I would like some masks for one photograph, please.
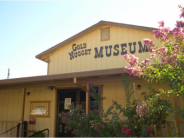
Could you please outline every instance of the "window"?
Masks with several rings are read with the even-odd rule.
[[[110,40],[110,28],[105,28],[101,29],[101,41],[105,41]]]
[[[36,117],[45,118],[50,118],[50,102],[52,101],[30,101],[30,116],[28,117],[33,117],[38,118]]]

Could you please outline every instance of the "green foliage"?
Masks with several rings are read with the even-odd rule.
[[[116,102],[112,100],[112,105],[108,108],[106,112],[104,110],[101,104],[104,97],[102,98],[100,93],[101,93],[99,88],[98,93],[95,88],[90,85],[90,90],[88,93],[96,100],[100,110],[95,110],[91,111],[88,115],[81,114],[83,109],[80,106],[77,110],[72,103],[70,112],[66,113],[63,112],[59,114],[60,118],[61,118],[62,122],[66,124],[68,129],[71,131],[73,135],[78,136],[89,137],[87,136],[96,137],[94,136],[106,137],[139,136],[156,136],[156,132],[154,131],[154,125],[157,131],[165,127],[166,118],[170,112],[172,112],[171,104],[168,99],[162,100],[159,95],[151,86],[151,84],[146,84],[150,92],[149,92],[147,96],[146,92],[141,93],[144,95],[144,102],[139,101],[138,99],[131,102],[130,98],[134,94],[136,94],[134,90],[134,86],[130,84],[130,80],[125,74],[125,79],[121,82],[123,83],[126,97],[126,106],[124,107]],[[142,103],[146,104],[145,109],[143,116],[140,117],[138,112],[136,110],[138,106],[142,106]],[[121,120],[123,115],[127,120]],[[120,130],[123,128],[125,131]],[[132,133],[128,134],[128,131]]]
[[[157,93],[154,88],[150,87],[153,85],[148,83],[144,86],[146,86],[150,92],[149,92],[147,96],[146,92],[142,92],[143,97],[144,95],[144,100],[147,104],[148,110],[145,112],[143,117],[139,117],[137,114],[136,109],[137,105],[138,107],[137,103],[141,101],[137,100],[137,101],[134,100],[131,105],[130,102],[130,98],[131,96],[134,92],[132,86],[130,90],[129,88],[130,84],[130,80],[126,78],[127,82],[123,81],[124,86],[126,90],[125,92],[126,94],[127,103],[128,103],[124,109],[123,107],[123,115],[127,117],[129,122],[129,126],[137,135],[138,136],[147,136],[146,133],[144,133],[146,126],[148,129],[148,126],[152,127],[152,131],[155,124],[157,130],[159,130],[165,127],[166,118],[169,114],[169,113],[173,112],[170,101],[168,99],[164,99],[166,100],[160,98],[160,94]],[[154,131],[153,134],[154,135],[155,135]]]
[[[165,90],[167,91],[162,90],[162,93],[166,93],[169,95],[175,95],[175,94],[183,96],[184,94],[184,67],[183,69],[184,61],[184,56],[182,50],[182,49],[184,46],[184,45],[179,44],[177,45],[181,48],[178,49],[179,51],[177,59],[177,65],[172,65],[172,66],[168,63],[169,64],[164,64],[160,63],[161,58],[157,58],[157,60],[154,60],[154,65],[147,66],[146,69],[143,66],[142,69],[146,75],[142,75],[141,78],[143,78],[148,82],[154,82],[152,81],[161,82],[168,82],[169,87],[170,85],[171,90]],[[174,50],[174,49],[173,45],[171,41],[168,41],[163,43],[163,46],[168,48],[168,51],[167,55],[170,56]]]
[[[41,132],[42,133],[36,134],[37,133],[40,131],[35,131],[32,133],[37,135],[32,136],[35,137],[45,137],[45,133]]]

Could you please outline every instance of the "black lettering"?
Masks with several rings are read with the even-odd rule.
[[[70,54],[69,52],[70,58],[70,60],[74,59],[73,50]]]
[[[82,44],[80,44],[80,49],[83,49]]]
[[[123,55],[127,54],[127,50],[125,51],[124,52],[125,48],[126,46],[127,48],[127,44],[125,43],[123,44],[121,44],[122,50],[121,55]]]
[[[88,55],[88,51],[87,53],[88,49],[85,50],[85,55]]]
[[[79,50],[80,49],[80,45],[77,45],[77,49]]]
[[[87,44],[85,43],[83,43],[83,48],[86,48],[87,46]]]
[[[117,45],[114,45],[114,50],[115,50],[117,51],[113,53],[114,56],[118,56],[119,54],[119,49],[118,51],[119,47],[119,44],[115,44]],[[117,50],[117,48],[118,48],[118,49]]]
[[[109,48],[110,48],[110,52],[108,53],[107,54],[108,46],[105,46],[106,51],[106,55],[107,57],[111,56],[111,51],[112,45],[110,45]]]
[[[73,51],[76,51],[77,50],[75,46],[77,45],[75,44],[73,44],[72,47]]]
[[[132,43],[129,43],[130,51],[131,54],[134,54],[136,49],[135,47],[136,43],[137,42],[133,42],[134,48],[133,52],[131,48],[132,47]]]
[[[78,51],[78,56],[81,56],[81,51]]]
[[[97,47],[95,49],[94,47],[95,53],[94,59],[95,58],[103,57],[103,46],[101,46],[100,49],[99,53]]]
[[[77,58],[77,52],[74,53],[75,58]]]
[[[82,50],[81,53],[82,57],[84,54],[84,50]]]
[[[146,45],[144,45],[144,49],[141,42],[141,41],[138,42],[139,48],[139,53],[146,52],[148,52],[148,49]]]
[[[88,49],[89,53],[90,56],[90,53],[91,49]]]

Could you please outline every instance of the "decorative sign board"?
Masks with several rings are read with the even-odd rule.
[[[71,105],[71,98],[65,98],[64,108],[65,110],[69,110],[69,107],[67,106]]]

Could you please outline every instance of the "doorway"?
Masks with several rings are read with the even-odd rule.
[[[86,92],[80,89],[60,89],[62,90],[57,90],[57,112],[56,116],[57,114],[56,120],[57,118],[56,123],[56,137],[70,137],[72,136],[70,131],[68,130],[67,129],[66,125],[62,122],[58,115],[59,113],[63,112],[67,112],[71,111],[67,108],[66,109],[65,101],[69,98],[70,101],[71,99],[71,103],[74,103],[75,107],[82,106],[83,110],[84,108],[84,112],[85,114],[86,104]]]

